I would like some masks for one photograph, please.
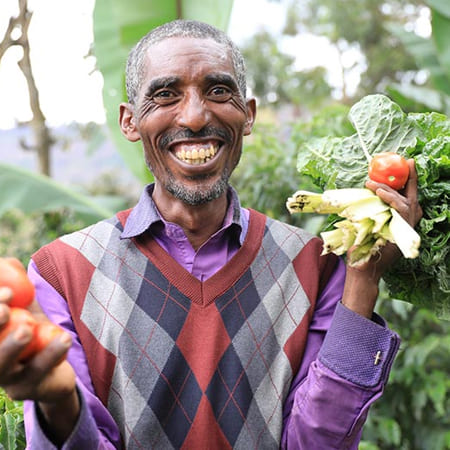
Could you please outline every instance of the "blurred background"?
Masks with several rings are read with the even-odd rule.
[[[141,1],[137,0],[1,0],[0,5],[0,256],[17,256],[27,265],[31,254],[48,241],[134,205],[144,184],[153,180],[143,161],[141,148],[126,141],[118,131],[118,104],[125,99],[123,73],[126,56],[132,45],[149,29],[178,17],[202,20],[225,30],[238,45],[246,58],[249,94],[256,97],[259,109],[254,133],[246,140],[242,161],[232,179],[244,205],[318,233],[325,218],[290,216],[285,209],[285,199],[298,189],[315,189],[310,180],[296,171],[297,150],[315,137],[352,135],[354,131],[346,116],[351,106],[367,94],[383,93],[399,104],[405,112],[437,112],[450,115],[450,2],[446,0],[220,0]],[[450,450],[450,325],[429,311],[388,297],[382,288],[377,308],[404,340],[384,396],[371,408],[360,449]],[[0,444],[7,448],[25,448],[21,403],[9,401],[4,395],[0,397]]]

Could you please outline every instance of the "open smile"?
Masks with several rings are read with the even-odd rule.
[[[178,160],[191,165],[200,165],[212,160],[217,153],[220,145],[218,141],[209,141],[205,142],[184,142],[176,144],[172,148],[172,152]]]

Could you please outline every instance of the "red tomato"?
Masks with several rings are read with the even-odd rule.
[[[34,334],[35,330],[36,330],[37,322],[29,311],[22,308],[18,308],[12,307],[10,310],[10,319],[4,326],[0,328],[0,342],[4,340],[10,333],[14,331],[22,324],[29,326]],[[21,361],[24,361],[31,357],[35,352],[35,342],[34,337],[32,340],[24,349],[19,355],[18,359]]]
[[[11,288],[13,292],[13,296],[9,306],[14,307],[27,308],[32,302],[35,295],[35,289],[28,277],[25,269],[21,262],[17,258],[7,257],[2,257],[0,260],[0,286],[5,286]]]
[[[46,322],[44,323],[39,323],[35,329],[34,338],[34,349],[35,353],[42,351],[51,341],[59,336],[63,333],[63,329],[57,325],[50,322]],[[62,362],[67,356],[67,352],[59,359],[58,364]]]
[[[397,153],[390,152],[381,153],[375,154],[369,164],[368,174],[371,180],[385,184],[396,190],[403,188],[409,176],[409,167],[406,159]]]
[[[48,322],[38,324],[35,330],[34,337],[36,352],[43,350],[52,340],[61,335],[63,331],[58,325]]]

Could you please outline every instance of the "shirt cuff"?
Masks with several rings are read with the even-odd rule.
[[[400,344],[400,337],[386,326],[384,320],[375,314],[372,321],[350,310],[339,302],[334,313],[333,319],[317,358],[327,367],[343,378],[363,387],[373,387],[381,383],[386,384],[392,364]]]
[[[80,414],[74,429],[71,434],[65,442],[62,447],[56,447],[46,434],[41,425],[41,414],[36,403],[33,408],[34,424],[30,439],[30,448],[44,448],[49,450],[54,449],[61,448],[61,450],[88,449],[94,449],[98,448],[99,442],[99,433],[89,409],[79,389],[78,393],[80,400]]]

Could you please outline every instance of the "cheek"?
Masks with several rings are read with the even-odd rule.
[[[244,133],[247,121],[246,115],[241,111],[229,105],[229,107],[222,110],[217,114],[215,116],[220,124],[231,132],[234,140],[241,140]]]
[[[146,152],[155,152],[155,148],[157,148],[158,141],[160,137],[169,126],[166,122],[167,120],[167,114],[166,116],[159,114],[155,114],[150,118],[146,118],[142,119],[139,123],[139,132],[142,143]]]
[[[149,167],[153,171],[158,168],[162,164],[162,160],[161,156],[158,151],[155,150],[155,147],[149,137],[144,134],[141,139],[143,146],[144,154],[146,163]]]

